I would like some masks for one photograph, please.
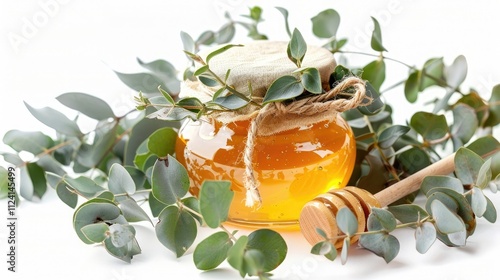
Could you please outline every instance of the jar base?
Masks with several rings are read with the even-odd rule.
[[[225,223],[226,223],[234,227],[253,229],[267,228],[270,229],[290,231],[299,231],[300,229],[299,220],[278,221],[274,222],[270,221],[249,221],[249,220],[229,218]]]

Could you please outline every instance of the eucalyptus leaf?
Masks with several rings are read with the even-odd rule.
[[[112,224],[109,228],[109,232],[111,241],[114,246],[118,248],[126,246],[130,242],[135,238],[135,230],[132,226],[128,225],[116,224]]]
[[[423,193],[427,195],[428,192],[433,188],[448,188],[453,190],[459,193],[463,193],[464,189],[462,184],[460,180],[456,178],[448,176],[444,176],[432,175],[431,176],[427,176],[423,179],[421,184],[420,189]]]
[[[431,86],[437,85],[441,85],[444,80],[444,71],[445,67],[442,56],[439,58],[433,58],[426,61],[420,73],[421,75],[419,82],[419,90],[422,91],[426,89]]]
[[[244,277],[246,274],[244,266],[244,261],[243,257],[247,247],[248,241],[248,236],[242,235],[244,236],[239,237],[232,247],[228,249],[227,257],[227,261],[233,268],[237,269],[240,273],[241,277]]]
[[[236,30],[235,27],[235,25],[231,23],[228,23],[220,29],[215,33],[215,41],[219,44],[225,44],[229,42],[234,38]]]
[[[477,187],[472,188],[471,202],[471,206],[474,213],[479,218],[483,216],[487,209],[487,201],[485,196],[481,189]]]
[[[199,243],[196,247],[193,254],[193,259],[195,264],[198,269],[203,270],[210,270],[215,268],[219,266],[227,257],[229,249],[233,246],[233,243],[227,232],[218,232],[211,235]]]
[[[491,157],[484,162],[479,170],[477,177],[476,186],[481,189],[483,189],[487,187],[492,178],[491,165],[492,161]]]
[[[213,100],[212,103],[220,106],[223,108],[230,110],[236,110],[241,108],[245,106],[249,103],[247,100],[243,99],[237,95],[235,94],[231,94],[223,97],[218,97]]]
[[[231,183],[228,181],[204,181],[201,187],[199,196],[200,212],[208,226],[212,228],[216,228],[220,226],[223,221],[224,223],[227,219],[230,205],[234,196],[234,193],[231,189]]]
[[[263,267],[263,272],[268,272],[273,270],[281,264],[284,260],[286,256],[288,248],[286,243],[282,236],[277,232],[270,229],[259,229],[253,232],[248,236],[248,240],[247,249],[254,249],[260,251],[265,257]]]
[[[320,74],[317,68],[307,68],[301,71],[301,81],[304,88],[309,92],[317,94],[322,93],[323,89],[322,88],[322,84]]]
[[[117,258],[128,263],[130,263],[132,258],[136,255],[141,253],[141,250],[135,238],[133,239],[127,244],[125,246],[119,247],[114,246],[114,245],[111,238],[107,238],[104,242],[104,246],[108,253]]]
[[[46,150],[54,145],[54,141],[48,136],[41,132],[26,132],[18,130],[10,130],[5,134],[3,138],[3,142],[18,152],[25,151],[32,153],[34,155],[40,154]]]
[[[425,254],[435,241],[437,236],[436,229],[432,223],[430,222],[425,222],[418,227],[417,228],[415,232],[416,244],[416,248],[419,253],[424,254]]]
[[[72,188],[74,189],[80,194],[87,198],[92,198],[105,189],[98,185],[93,180],[89,178],[84,176],[80,176],[76,178],[72,178],[68,176],[64,177],[64,182]]]
[[[445,70],[444,74],[448,85],[452,87],[454,89],[458,89],[465,79],[467,75],[468,67],[466,58],[462,55],[458,55],[450,66],[445,68]]]
[[[407,133],[410,129],[409,127],[400,125],[392,125],[394,126],[390,126],[382,131],[378,137],[378,144],[382,149],[386,149],[390,147],[402,136]]]
[[[410,122],[410,126],[422,136],[426,140],[437,140],[443,138],[448,132],[448,126],[444,115],[437,115],[427,112],[420,111],[414,114],[411,118]]]
[[[416,101],[418,97],[418,93],[420,92],[419,87],[421,72],[419,71],[415,71],[410,74],[405,82],[404,87],[404,91],[406,99],[411,103],[417,102]]]
[[[399,252],[400,246],[399,241],[394,236],[386,234],[376,233],[378,234],[368,234],[360,236],[359,243],[362,247],[373,252],[378,256],[383,257],[387,264],[392,261],[396,257]]]
[[[362,76],[363,80],[368,80],[370,83],[375,89],[375,90],[379,91],[381,86],[385,79],[386,72],[386,68],[385,61],[383,60],[375,60],[366,65],[363,69]]]
[[[336,36],[340,23],[340,16],[337,11],[332,9],[328,9],[321,12],[312,18],[311,17],[312,24],[312,28],[313,34],[320,38],[330,38]]]
[[[484,218],[491,223],[495,223],[497,219],[497,212],[495,207],[491,200],[487,197],[485,197],[487,202],[487,205],[486,210],[483,214],[483,218]]]
[[[394,217],[402,223],[414,223],[426,218],[429,216],[427,212],[419,206],[415,204],[403,204],[401,205],[390,206],[386,209],[389,211],[394,215]]]
[[[103,162],[106,157],[110,155],[110,151],[116,142],[118,125],[117,127],[114,122],[108,122],[102,121],[98,126],[95,131],[94,139],[92,144],[84,144],[80,146],[77,155],[77,161],[84,166],[91,168],[96,167]]]
[[[371,46],[373,50],[381,52],[386,51],[388,51],[383,47],[382,42],[382,37],[380,25],[378,21],[373,17],[371,17],[373,21],[374,25],[374,28],[371,39]]]
[[[151,223],[153,226],[153,223],[150,218],[148,214],[145,212],[143,208],[139,206],[137,202],[133,199],[128,197],[119,201],[119,206],[123,214],[123,215],[128,222],[134,222],[147,221]]]
[[[305,41],[300,32],[298,29],[294,29],[287,48],[288,58],[298,66],[296,67],[301,67],[302,61],[306,53],[307,49],[307,45]]]
[[[488,113],[488,117],[483,125],[488,126],[495,126],[500,123],[500,84],[493,87],[492,92],[488,101],[488,106],[489,108]]]
[[[153,192],[150,192],[148,197],[148,201],[153,217],[158,217],[162,210],[166,208],[168,205],[161,202],[157,199],[156,199],[152,193]]]
[[[457,104],[453,109],[453,113],[454,123],[450,128],[450,132],[453,137],[459,139],[461,143],[467,143],[474,135],[478,127],[478,121],[474,109],[464,104]],[[456,150],[463,145],[455,146],[455,150]]]
[[[457,214],[453,212],[439,200],[434,200],[431,204],[432,215],[436,222],[437,229],[441,232],[448,234],[464,231],[465,233],[465,226],[461,218]],[[461,245],[460,243],[456,245]]]
[[[350,239],[351,238],[348,237],[344,238],[341,252],[340,257],[341,255],[341,262],[343,266],[347,261],[348,257],[348,253],[350,245]]]
[[[206,63],[209,64],[209,61],[214,57],[221,54],[234,47],[243,47],[243,45],[239,44],[226,44],[228,45],[224,45],[224,46],[217,49],[208,54],[206,58]]]
[[[121,194],[125,193],[129,195],[135,193],[136,189],[135,183],[134,181],[126,169],[122,165],[118,164],[113,164],[110,169],[109,174],[109,179],[108,186],[110,191],[115,194]]]
[[[78,195],[74,192],[75,191],[62,181],[56,185],[56,191],[57,195],[62,202],[63,202],[70,207],[74,209],[77,205],[78,201]]]
[[[159,220],[155,227],[156,235],[158,239],[166,248],[175,253],[177,257],[181,257],[193,243],[197,234],[197,227],[194,219],[187,211],[179,209],[178,207],[172,205],[167,207],[159,214],[158,218]]]
[[[286,9],[282,7],[274,7],[283,15],[285,23],[285,29],[289,37],[293,36],[290,30],[288,19],[289,14],[287,9]]]
[[[155,74],[149,73],[123,73],[116,71],[114,72],[122,82],[129,87],[134,90],[140,92],[152,94],[158,92],[158,87],[160,87],[168,91],[168,92],[177,93],[179,92],[180,85],[174,84],[175,83],[166,84],[163,79],[159,76]]]
[[[192,37],[187,33],[181,30],[180,35],[183,46],[183,49],[188,52],[193,53],[197,52],[197,50],[195,48],[195,43]]]
[[[79,137],[84,136],[77,124],[66,116],[60,112],[53,109],[49,107],[40,108],[38,109],[31,107],[28,103],[24,102],[25,105],[31,114],[38,120],[49,127],[54,129],[58,132],[70,136],[74,136]]]
[[[385,209],[373,207],[371,210],[370,216],[372,216],[377,219],[382,227],[388,232],[389,232],[393,231],[396,227],[397,223],[395,218],[390,211],[389,211]]]
[[[455,173],[457,178],[461,180],[462,184],[466,185],[470,185],[474,184],[477,180],[479,171],[483,165],[484,161],[481,157],[472,151],[466,148],[462,147],[456,152],[454,160],[455,164]]]
[[[162,158],[167,157],[167,155],[173,155],[175,150],[175,145],[177,137],[177,132],[173,129],[169,127],[165,127],[157,130],[150,135],[148,139],[147,146],[149,151],[157,156],[157,157]]]
[[[153,168],[153,171],[151,179],[152,183],[152,193],[159,201],[168,205],[173,204],[187,194],[189,187],[189,177],[185,168],[172,156],[168,155],[167,159],[163,160],[157,160]]]
[[[357,232],[358,226],[358,222],[355,215],[353,213],[348,207],[343,207],[338,210],[336,217],[337,224],[340,230],[349,236],[355,236],[353,235]]]
[[[263,104],[268,104],[266,103],[281,101],[294,98],[300,95],[304,90],[304,88],[299,80],[293,76],[289,75],[285,75],[277,79],[271,84],[266,93],[263,100]]]
[[[84,243],[89,244],[95,243],[92,240],[88,239],[82,231],[82,228],[87,225],[102,222],[113,220],[119,217],[122,211],[113,203],[108,200],[97,198],[96,199],[92,199],[84,203],[78,207],[73,216],[73,225],[76,232],[78,236]]]
[[[158,59],[150,62],[145,62],[143,61],[139,58],[137,58],[137,62],[143,67],[147,69],[161,77],[165,80],[176,80],[179,82],[176,76],[177,75],[177,71],[174,65],[167,61],[162,59]]]
[[[196,212],[196,214],[194,213],[190,211],[189,212],[193,217],[194,218],[198,221],[200,225],[203,225],[203,218],[198,215],[197,214],[200,213],[200,205],[199,201],[196,197],[190,196],[192,197],[187,197],[182,199],[181,202],[183,203],[184,207],[187,207],[195,212]]]
[[[58,101],[67,107],[75,110],[93,119],[98,120],[102,120],[115,117],[113,111],[107,102],[95,96],[89,94],[77,92],[69,92],[60,95],[56,98]]]
[[[101,222],[99,223],[89,224],[81,228],[82,233],[84,234],[86,238],[94,243],[100,243],[104,241],[107,237],[106,234],[109,230],[109,226],[105,223]]]
[[[259,250],[251,249],[247,249],[244,253],[243,257],[244,263],[245,273],[249,275],[250,276],[254,276],[261,275],[265,272],[264,268],[264,264],[266,256],[260,251]]]

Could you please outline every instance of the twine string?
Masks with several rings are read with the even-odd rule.
[[[366,95],[366,88],[365,81],[356,77],[347,77],[329,91],[323,94],[315,95],[286,104],[279,102],[269,103],[260,109],[250,123],[247,139],[245,144],[244,157],[245,170],[244,185],[246,191],[245,202],[245,206],[249,207],[260,206],[262,202],[262,199],[258,188],[259,184],[253,166],[253,160],[255,141],[258,132],[258,128],[263,119],[270,115],[292,114],[301,115],[312,115],[327,111],[331,111],[333,115],[342,112],[361,106],[369,105],[373,100]],[[341,93],[345,93],[349,89],[354,89],[355,91],[350,99],[340,98],[336,97]]]

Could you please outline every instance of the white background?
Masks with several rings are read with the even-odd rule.
[[[19,1],[7,0],[0,3],[0,136],[10,129],[41,130],[53,136],[53,132],[30,116],[22,101],[36,107],[51,106],[65,111],[53,98],[65,92],[76,91],[90,93],[108,101],[118,114],[130,110],[135,92],[122,84],[112,71],[133,72],[141,70],[135,60],[136,56],[146,61],[162,58],[170,61],[180,69],[187,65],[179,35],[181,29],[195,37],[207,29],[216,30],[225,22],[224,11],[228,11],[236,18],[254,4],[263,7],[265,21],[259,29],[273,40],[287,40],[281,14],[272,7],[279,6],[289,9],[291,27],[298,27],[309,44],[322,43],[312,36],[310,18],[326,8],[335,8],[342,18],[338,36],[349,38],[348,50],[370,52],[369,41],[372,26],[370,16],[376,17],[382,26],[384,46],[389,50],[387,56],[421,67],[427,58],[443,56],[447,65],[462,53],[468,59],[469,73],[463,89],[474,88],[487,98],[495,84],[500,83],[500,73],[497,69],[500,59],[498,32],[500,25],[500,3],[496,1],[406,1],[402,0],[368,1],[246,1],[239,0],[181,1],[94,1],[60,0]],[[54,279],[110,279],[125,280],[155,278],[174,279],[238,279],[239,275],[226,264],[216,271],[200,272],[195,268],[190,253],[178,260],[157,241],[152,228],[146,224],[138,226],[138,240],[143,250],[130,265],[108,256],[103,248],[85,245],[79,241],[71,226],[72,212],[50,192],[40,203],[25,202],[18,210],[19,274],[6,273],[6,226],[0,226],[0,273],[3,279],[34,279],[50,277]],[[437,242],[425,256],[415,252],[411,230],[401,230],[396,233],[402,244],[400,255],[388,265],[378,257],[353,247],[347,265],[341,266],[338,260],[332,263],[308,254],[309,246],[298,233],[283,233],[289,245],[289,256],[276,271],[276,279],[398,279],[404,278],[457,279],[496,279],[500,242],[498,238],[499,225],[479,220],[478,228],[465,248],[449,248]],[[428,90],[416,104],[410,105],[405,101],[401,87],[385,93],[385,99],[395,107],[396,122],[404,124],[415,111],[424,109],[422,100],[442,96],[442,90]],[[395,63],[388,62],[388,77],[383,88],[402,79],[408,70]],[[362,65],[370,61],[369,57],[349,56],[350,61]],[[0,218],[5,221],[6,204],[0,202]],[[500,207],[500,195],[490,195],[496,206]],[[239,29],[241,42],[245,41],[244,30]],[[7,147],[0,145],[0,151],[8,151]]]

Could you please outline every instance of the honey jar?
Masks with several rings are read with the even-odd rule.
[[[325,110],[316,114],[303,115],[295,112],[283,113],[269,117],[260,122],[257,131],[264,131],[253,136],[253,155],[250,163],[258,185],[258,191],[261,201],[250,207],[244,203],[248,196],[248,189],[245,185],[246,169],[244,154],[248,144],[249,131],[253,118],[244,116],[249,112],[231,112],[231,116],[207,116],[196,121],[188,119],[180,129],[175,151],[177,159],[186,167],[191,181],[190,192],[196,196],[205,180],[230,180],[234,196],[229,211],[228,221],[242,226],[261,227],[286,227],[298,228],[298,221],[302,207],[309,201],[333,188],[341,188],[346,185],[354,168],[356,145],[351,128],[338,112]],[[233,59],[222,59],[217,62],[215,56],[211,61],[213,68],[220,67],[220,73],[226,73],[227,69],[236,69],[236,74],[231,73],[229,83],[233,85],[240,81],[246,86],[250,78],[255,96],[261,90],[265,90],[276,77],[291,73],[294,69],[293,64],[286,64],[286,44],[273,42],[257,42],[241,50],[237,49]],[[332,54],[318,47],[311,57],[321,57],[311,62],[304,60],[304,65],[311,64],[319,68],[324,84],[328,87],[329,74],[333,72],[335,65]],[[209,96],[211,91],[200,83],[194,85],[191,81],[189,86],[183,85],[185,96]],[[245,74],[263,70],[266,67],[266,75],[248,78]],[[265,82],[256,84],[255,79]]]

